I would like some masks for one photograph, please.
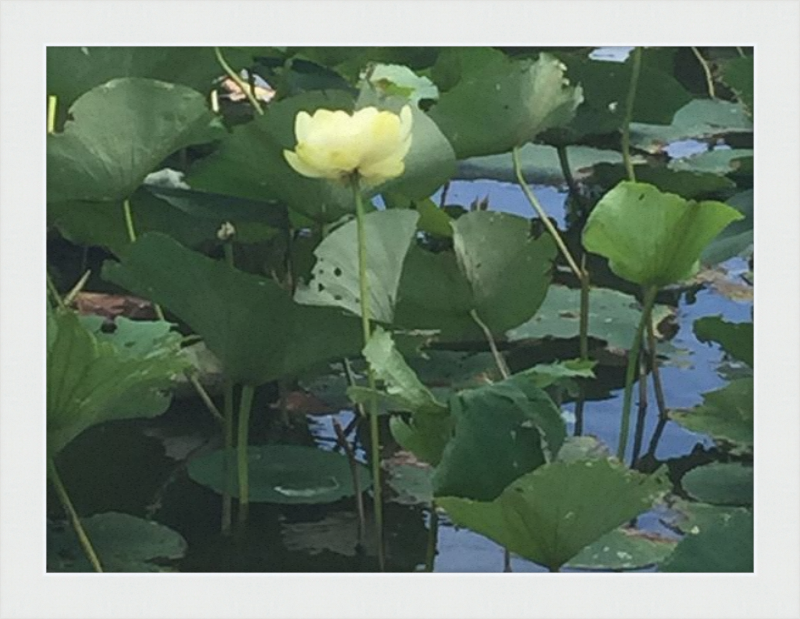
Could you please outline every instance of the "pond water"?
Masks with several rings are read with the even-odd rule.
[[[219,535],[220,497],[188,479],[183,461],[190,452],[214,447],[215,426],[198,400],[179,402],[160,420],[111,423],[91,429],[64,452],[63,475],[82,514],[114,510],[149,517],[180,532],[189,543],[188,553],[177,568],[182,571],[373,571],[376,564],[368,548],[364,556],[354,553],[357,525],[352,499],[325,506],[292,506],[253,505],[247,530],[232,539]],[[700,403],[702,394],[725,384],[717,371],[723,360],[718,346],[700,343],[693,335],[692,323],[701,316],[720,315],[733,322],[752,320],[753,301],[730,299],[711,287],[695,293],[681,293],[675,318],[678,330],[662,352],[667,354],[661,372],[668,408],[686,408]],[[469,530],[454,528],[443,515],[439,526],[435,572],[499,572],[503,570],[503,551],[497,544]],[[423,506],[389,503],[385,513],[390,571],[417,571],[423,569],[428,541],[428,511]],[[448,202],[466,204],[488,196],[491,209],[530,216],[530,211],[517,186],[493,181],[455,181],[449,187]],[[607,398],[586,401],[584,434],[593,435],[609,445],[616,445],[622,404],[621,384],[611,381]],[[658,463],[708,457],[703,454],[714,447],[711,440],[668,421],[653,456]],[[309,416],[305,440],[326,449],[335,448],[333,418],[346,427],[353,417],[352,411],[344,410],[335,415]],[[546,211],[563,227],[565,193],[554,187],[534,187]],[[656,511],[642,515],[636,522],[640,528],[666,536],[675,535],[661,523],[665,513]],[[642,444],[646,449],[659,420],[651,383]],[[733,259],[723,265],[729,279],[735,282],[749,267],[743,260]],[[515,572],[545,571],[539,566],[514,556],[510,564]],[[691,153],[697,146],[688,144],[676,145],[676,152]],[[357,445],[357,458],[365,460],[363,445]],[[575,406],[568,402],[564,407],[568,414]],[[198,418],[208,425],[198,429]],[[570,435],[574,424],[567,422]]]

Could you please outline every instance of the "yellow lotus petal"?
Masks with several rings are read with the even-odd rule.
[[[306,164],[294,151],[284,150],[283,153],[284,157],[291,167],[300,174],[307,177],[316,178],[324,178],[327,176],[317,168]]]

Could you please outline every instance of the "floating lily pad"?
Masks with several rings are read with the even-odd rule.
[[[727,322],[720,316],[707,316],[694,321],[694,332],[700,342],[717,342],[728,355],[745,363],[752,368],[754,363],[754,324],[750,322],[736,323]]]
[[[110,335],[96,336],[90,320],[88,329],[74,312],[48,309],[47,390],[47,431],[48,455],[52,457],[82,432],[92,426],[110,420],[157,416],[169,407],[171,397],[165,392],[170,386],[173,377],[189,367],[189,363],[180,353],[177,336],[168,334],[168,323],[123,322],[121,338]]]
[[[520,162],[523,176],[528,183],[555,185],[566,183],[558,157],[557,149],[551,146],[528,143],[520,149]],[[468,180],[481,179],[488,179],[512,183],[518,183],[512,158],[509,153],[470,158],[460,162],[455,178]],[[566,150],[571,171],[575,180],[584,180],[592,175],[595,166],[621,164],[622,156],[618,151],[602,150],[586,146],[568,146]],[[639,158],[634,157],[634,162],[640,162]]]
[[[678,545],[672,555],[663,562],[660,568],[661,572],[710,572],[717,573],[740,572],[754,572],[754,526],[752,512],[736,511],[728,514],[723,514],[717,519],[706,526],[696,528],[696,532],[690,532]]]
[[[646,287],[661,287],[687,279],[699,271],[699,257],[706,245],[730,223],[743,218],[740,213],[728,205],[714,201],[692,202],[673,194],[663,193],[653,186],[644,183],[622,182],[603,197],[593,210],[583,231],[583,243],[587,250],[608,257],[611,270],[620,277]]]
[[[179,533],[163,525],[127,514],[107,511],[81,520],[82,524],[106,572],[156,572],[173,571],[168,565],[183,557],[187,549],[187,543]],[[47,533],[47,572],[92,572],[93,568],[86,557],[72,528],[65,523],[48,522]]]
[[[249,473],[249,501],[254,502],[289,504],[330,503],[355,494],[350,466],[346,456],[310,447],[290,445],[269,445],[265,446],[249,446],[247,450]],[[239,495],[235,450],[218,450],[190,460],[188,467],[189,476],[196,482],[211,489],[220,494],[227,493],[234,497]],[[371,486],[370,469],[357,463],[360,487],[363,492]]]
[[[681,483],[684,489],[693,497],[699,501],[717,505],[748,506],[753,504],[753,468],[733,463],[713,463],[692,469],[683,476]]]
[[[288,292],[273,280],[242,272],[183,247],[165,235],[150,233],[141,237],[125,253],[121,263],[105,262],[103,277],[141,296],[150,298],[178,316],[205,340],[208,347],[219,359],[228,378],[245,384],[256,385],[298,372],[322,361],[359,353],[362,339],[359,320],[332,308],[308,307],[295,303]]]
[[[698,173],[721,175],[740,172],[752,171],[754,150],[750,149],[718,149],[689,157],[671,160],[668,165],[669,169],[676,171],[688,171]]]
[[[460,79],[454,87],[440,95],[439,101],[429,114],[454,147],[458,159],[507,152],[513,147],[525,144],[547,129],[568,123],[582,100],[581,88],[570,85],[561,62],[548,54],[541,54],[536,61],[509,61],[503,58],[477,67],[462,66]]]
[[[635,170],[637,181],[654,185],[664,192],[677,194],[684,198],[691,199],[732,190],[737,186],[733,181],[717,173],[674,169],[666,167],[653,167],[646,165],[636,165]],[[627,173],[623,164],[599,164],[594,169],[593,180],[604,187],[613,187],[628,177]]]
[[[585,460],[570,462],[554,462],[538,468],[510,484],[496,500],[487,502],[451,497],[438,498],[435,503],[446,510],[452,522],[471,529],[492,539],[512,552],[554,570],[559,569],[588,545],[647,509],[666,490],[667,482],[659,476],[645,476],[609,460]]]
[[[670,418],[691,431],[709,435],[718,441],[723,441],[739,445],[747,449],[752,449],[754,437],[754,404],[753,377],[735,379],[724,388],[703,394],[704,404],[689,410],[669,411]]]
[[[364,219],[366,242],[367,277],[369,288],[368,306],[371,319],[392,324],[404,259],[413,240],[419,215],[415,212],[403,210],[369,212]],[[361,316],[357,224],[354,220],[342,226],[326,237],[315,250],[316,262],[312,272],[312,278],[308,285],[298,287],[294,297],[297,302],[304,305],[341,307],[357,316]]]
[[[493,500],[514,480],[553,459],[563,443],[566,432],[559,410],[546,393],[524,378],[515,378],[480,388],[467,390],[450,398],[450,408],[454,422],[454,436],[447,445],[433,477],[434,491],[437,496],[455,496],[487,501]]]
[[[213,140],[224,136],[224,128],[215,115],[210,111],[205,96],[184,86],[142,78],[120,78],[103,84],[81,96],[70,109],[72,120],[66,123],[63,132],[47,136],[47,190],[49,202],[74,200],[116,202],[130,197],[148,175],[169,155],[186,146]]]
[[[633,529],[622,528],[613,530],[585,548],[565,565],[570,568],[610,571],[618,571],[640,569],[653,566],[661,562],[673,552],[677,544],[677,540],[662,537]]]
[[[753,133],[753,124],[744,106],[720,100],[704,99],[694,99],[677,111],[670,125],[660,125],[637,123],[631,123],[631,146],[652,153],[663,152],[666,147],[673,142],[685,140],[705,140],[733,133]]]
[[[556,362],[549,364],[538,364],[515,375],[520,378],[525,377],[531,379],[538,388],[543,389],[559,382],[567,382],[577,378],[594,378],[595,376],[593,369],[597,363],[592,360],[585,360],[575,359],[561,362]]]
[[[590,337],[605,341],[609,347],[621,350],[627,350],[634,336],[641,314],[640,304],[634,297],[611,289],[592,288],[590,294],[588,333]],[[538,311],[530,320],[506,333],[507,339],[512,342],[529,339],[560,338],[577,338],[579,333],[579,324],[580,290],[552,284],[545,299]],[[654,327],[673,313],[666,305],[654,305],[652,316]]]

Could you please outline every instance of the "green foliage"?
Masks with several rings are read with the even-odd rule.
[[[75,313],[65,310],[48,310],[47,387],[47,457],[53,457],[82,432],[92,426],[110,420],[157,416],[167,410],[171,397],[165,393],[174,377],[189,367],[189,363],[179,352],[179,335],[170,331],[169,323],[135,323],[122,321],[120,336],[103,335],[98,337],[91,326],[87,328]]]
[[[730,443],[746,450],[752,450],[754,438],[754,404],[753,377],[735,379],[724,388],[703,394],[703,404],[687,411],[676,410],[669,413],[670,418],[690,430],[712,436],[715,440]]]
[[[501,57],[473,68],[465,64],[461,65],[461,76],[456,85],[441,95],[438,103],[431,111],[430,115],[451,143],[458,159],[505,152],[533,140],[545,130],[563,125],[570,121],[577,107],[583,99],[581,88],[572,86],[566,78],[563,65],[558,59],[542,53],[536,61],[509,61]]]
[[[346,456],[310,447],[291,445],[269,445],[265,446],[248,446],[247,451],[249,478],[249,501],[259,503],[302,504],[330,503],[355,494],[350,466]],[[188,468],[190,479],[221,494],[225,492],[238,498],[239,487],[236,472],[236,451],[217,450],[190,460]],[[369,470],[364,465],[356,464],[361,491],[368,489],[371,484]]]
[[[677,171],[686,171],[709,174],[731,174],[735,172],[752,172],[754,151],[750,149],[717,149],[688,157],[669,161],[668,168]]]
[[[754,572],[754,549],[753,518],[752,512],[741,511],[737,510],[720,516],[706,526],[697,526],[695,531],[690,533],[680,542],[671,556],[664,561],[660,567],[661,572],[704,572],[717,573],[740,572]]]
[[[717,264],[737,255],[742,256],[752,255],[754,240],[754,220],[753,189],[736,194],[725,202],[743,214],[743,219],[733,222],[720,233],[706,248],[701,255],[701,261],[705,264]]]
[[[707,316],[694,321],[694,333],[700,342],[717,342],[728,355],[747,364],[752,368],[754,364],[754,326],[753,322],[735,323],[727,322],[720,316]]]
[[[706,245],[728,224],[742,218],[741,214],[729,206],[719,202],[692,202],[672,194],[663,193],[651,185],[631,182],[622,182],[604,196],[591,213],[583,232],[583,244],[588,251],[602,255],[609,259],[609,266],[615,274],[629,281],[648,287],[661,287],[687,279],[699,270],[699,257]]]
[[[446,510],[452,521],[484,535],[513,552],[556,571],[588,545],[647,509],[664,491],[666,484],[660,476],[644,476],[610,460],[585,460],[581,461],[549,463],[512,482],[495,501],[484,502],[452,497],[437,498],[435,503]]]
[[[404,259],[413,240],[419,215],[413,211],[397,210],[371,212],[363,218],[366,236],[367,276],[369,288],[369,306],[370,319],[392,324]],[[357,222],[353,219],[327,236],[314,251],[316,261],[309,284],[298,288],[295,293],[295,301],[305,305],[341,307],[356,315],[361,316],[359,275]]]
[[[118,202],[129,197],[167,156],[189,145],[210,141],[225,135],[221,124],[208,108],[205,96],[184,86],[142,78],[122,78],[110,81],[82,95],[69,110],[73,119],[65,125],[63,132],[47,136],[47,180],[48,202],[74,200]]]
[[[187,543],[179,533],[165,526],[127,514],[115,512],[109,512],[94,515],[82,520],[82,524],[98,555],[106,572],[155,572],[174,571],[165,566],[165,562],[172,562],[182,558],[187,551]],[[65,524],[48,522],[47,533],[47,572],[89,572],[93,571],[80,546],[74,531]]]
[[[636,165],[635,170],[637,181],[657,186],[662,192],[676,194],[687,199],[693,199],[732,190],[736,187],[734,181],[715,173],[673,169],[666,167],[652,167],[645,165]],[[623,164],[614,165],[602,163],[595,166],[592,179],[604,187],[613,187],[628,177]]]
[[[360,348],[361,333],[359,321],[334,309],[303,306],[294,302],[289,294],[273,280],[242,272],[183,247],[165,235],[153,233],[140,237],[124,255],[121,263],[105,263],[103,277],[139,295],[150,298],[178,316],[205,340],[208,347],[219,359],[228,378],[234,381],[256,386],[268,381],[292,375],[321,361],[357,353]]]
[[[746,56],[731,60],[725,63],[722,69],[722,81],[732,89],[738,98],[745,106],[751,119],[754,113],[754,60],[753,56]]]
[[[565,565],[569,568],[593,570],[616,571],[640,569],[656,565],[668,557],[675,549],[677,542],[673,540],[631,529],[619,528],[604,535],[599,539],[585,548]]]
[[[565,428],[558,409],[546,393],[535,386],[529,379],[515,377],[502,382],[464,391],[451,397],[450,408],[454,423],[454,436],[447,446],[433,476],[434,493],[438,496],[456,496],[485,501],[493,500],[514,480],[554,458],[565,438]]]
[[[685,491],[699,501],[717,505],[752,506],[754,481],[753,476],[753,468],[733,463],[713,463],[692,469],[683,476],[681,483]]]
[[[641,310],[637,301],[631,296],[615,290],[604,288],[591,288],[588,324],[588,336],[605,341],[608,347],[626,351],[629,348],[641,316]],[[556,338],[577,338],[579,333],[580,303],[580,291],[560,285],[551,285],[546,298],[537,312],[530,320],[507,332],[506,337],[511,342],[533,339]],[[652,314],[653,325],[656,326],[670,314],[670,309],[662,305],[655,305]]]

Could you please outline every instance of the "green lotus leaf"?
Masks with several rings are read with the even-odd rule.
[[[610,268],[618,276],[646,287],[662,287],[685,280],[695,274],[699,268],[699,257],[706,245],[730,223],[742,218],[741,214],[730,206],[715,201],[695,202],[686,200],[676,195],[663,193],[651,185],[626,181],[619,184],[602,198],[590,215],[583,233],[583,244],[588,251],[602,255],[609,259]]]
[[[80,97],[70,109],[71,120],[65,124],[63,132],[47,135],[47,184],[48,202],[77,200],[119,202],[130,197],[148,175],[156,169],[167,156],[189,145],[211,141],[224,135],[224,127],[209,109],[206,98],[200,93],[185,86],[143,78],[121,78],[115,79],[93,89]]]
[[[707,316],[694,321],[694,332],[700,342],[717,342],[728,355],[745,363],[752,368],[754,363],[754,326],[753,322],[735,323],[727,322],[720,316]]]
[[[423,99],[437,99],[439,94],[435,84],[429,78],[418,75],[406,66],[394,64],[374,64],[371,69],[367,78],[371,85],[387,96],[400,95],[415,103]]]
[[[663,572],[708,572],[717,573],[740,572],[754,572],[754,524],[752,512],[736,510],[730,513],[724,513],[706,526],[696,526],[694,532],[689,532],[676,548],[672,555],[666,559],[659,569]]]
[[[94,331],[99,329],[98,319],[85,325],[73,311],[48,310],[47,389],[47,432],[48,456],[54,456],[83,431],[94,425],[111,420],[155,416],[165,412],[172,398],[165,392],[174,377],[189,367],[189,362],[180,354],[178,334],[169,332],[171,324],[121,321],[120,334],[97,336]]]
[[[117,512],[105,512],[81,520],[82,524],[106,572],[154,572],[173,571],[164,565],[165,561],[176,561],[186,555],[187,543],[179,533],[156,522]],[[47,535],[47,572],[92,572],[93,568],[86,558],[73,529],[65,523],[48,522]]]
[[[732,196],[725,202],[740,212],[744,218],[729,225],[706,247],[701,256],[702,264],[714,265],[736,256],[748,256],[752,255],[754,243],[754,212],[753,205],[754,191],[750,189]]]
[[[184,85],[202,93],[210,91],[213,80],[223,73],[211,47],[66,47],[48,46],[46,66],[47,80],[47,93],[58,97],[59,106],[67,108],[82,94],[112,79],[129,77],[148,78]]]
[[[102,276],[142,297],[149,298],[175,314],[203,338],[209,348],[219,359],[226,375],[231,380],[255,386],[285,376],[289,376],[320,362],[359,353],[362,341],[359,321],[332,308],[308,307],[295,303],[288,292],[273,280],[242,272],[183,247],[164,234],[150,233],[139,238],[124,254],[121,263],[105,262]]]
[[[436,504],[444,509],[454,523],[471,529],[493,540],[516,554],[556,571],[586,547],[647,509],[666,490],[668,483],[659,475],[645,476],[610,460],[592,460],[548,463],[512,482],[494,501],[485,502],[453,497],[436,498]]]
[[[747,449],[752,449],[754,438],[754,385],[752,376],[734,380],[722,389],[703,394],[703,404],[688,410],[669,411],[670,418],[691,431],[710,435],[716,440],[740,445]]]
[[[415,212],[402,210],[389,210],[369,213],[365,216],[364,223],[366,236],[367,274],[370,296],[368,305],[371,319],[387,323],[393,323],[397,293],[405,257],[413,240],[419,215]],[[361,316],[357,223],[355,219],[338,228],[324,239],[315,250],[316,262],[312,271],[312,277],[308,285],[298,286],[294,298],[298,303],[311,306],[330,306],[343,308],[355,315]]]
[[[695,199],[712,194],[717,194],[735,189],[736,185],[732,180],[716,173],[672,169],[668,167],[653,167],[646,165],[635,165],[636,178],[640,182],[647,183],[655,186],[665,193],[673,193],[687,199]],[[605,187],[613,187],[627,178],[627,172],[622,164],[613,165],[602,163],[594,167],[592,180]]]
[[[355,494],[352,475],[348,458],[343,455],[310,447],[293,445],[268,445],[264,446],[248,446],[247,451],[249,478],[249,500],[256,503],[305,504],[330,503]],[[221,494],[227,493],[236,498],[239,492],[235,450],[218,450],[190,460],[188,470],[190,479]],[[371,485],[370,469],[357,463],[360,490],[365,492]]]
[[[746,107],[751,118],[754,112],[754,60],[753,56],[746,56],[731,60],[725,63],[722,69],[722,81],[732,89],[738,98]]]
[[[435,467],[440,463],[445,449],[453,434],[453,420],[451,416],[435,415],[422,415],[415,415],[406,420],[397,415],[390,417],[390,430],[393,437],[402,448],[414,454],[418,459]]]
[[[598,540],[586,547],[566,564],[567,568],[610,571],[618,571],[640,569],[659,564],[673,552],[677,544],[676,540],[662,537],[633,529],[619,528],[604,535]]]
[[[458,159],[506,152],[533,140],[545,130],[568,123],[583,99],[581,87],[571,86],[565,75],[565,67],[559,60],[547,54],[541,54],[536,61],[512,61],[500,59],[475,67],[462,66],[460,79],[454,87],[441,95],[438,103],[429,114],[453,146]]]
[[[692,469],[683,476],[681,483],[685,491],[696,499],[703,502],[717,505],[748,506],[753,505],[753,491],[754,485],[753,468],[734,463],[713,463]]]
[[[608,347],[626,351],[631,344],[641,315],[641,307],[634,297],[615,290],[604,288],[592,288],[590,294],[588,325],[588,336],[605,341]],[[526,322],[507,332],[506,336],[508,340],[513,342],[531,339],[560,338],[577,338],[579,333],[580,305],[580,291],[560,285],[552,285],[548,291],[547,296],[536,314]],[[653,325],[657,325],[671,314],[671,310],[666,306],[658,304],[653,307],[652,317]]]
[[[433,476],[434,491],[437,496],[456,496],[485,501],[493,500],[515,479],[553,459],[563,443],[566,432],[559,410],[545,392],[536,387],[530,379],[513,377],[505,381],[463,392],[450,398],[450,407],[454,423],[454,433],[445,450]]]
[[[668,168],[677,172],[687,171],[697,173],[722,175],[735,173],[752,172],[754,150],[741,148],[743,149],[718,149],[683,158],[675,159],[669,162]]]

